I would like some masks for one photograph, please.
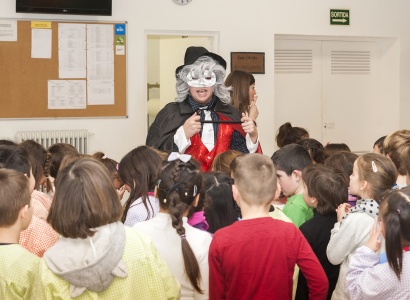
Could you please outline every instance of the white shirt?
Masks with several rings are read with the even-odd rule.
[[[136,223],[145,221],[152,218],[156,216],[159,211],[159,200],[153,196],[149,195],[146,203],[148,207],[149,213],[149,219],[148,217],[148,213],[147,209],[144,205],[141,197],[135,200],[130,206],[127,212],[126,220],[123,225],[131,227]]]
[[[379,265],[379,255],[367,247],[362,245],[353,256],[350,263],[346,278],[346,291],[351,299],[372,300],[382,299],[399,300],[410,299],[410,252],[403,252],[403,266],[400,281],[397,277],[393,270],[387,262]]]
[[[138,223],[133,227],[150,236],[161,255],[167,263],[170,270],[181,285],[181,299],[209,299],[209,279],[208,256],[209,248],[212,238],[208,232],[202,231],[191,226],[187,222],[187,218],[183,216],[183,225],[185,229],[186,238],[197,259],[199,266],[202,280],[201,289],[205,291],[203,295],[195,291],[185,273],[184,267],[184,263],[181,246],[181,238],[172,226],[171,216],[169,214],[160,212],[156,217],[147,221]]]
[[[181,127],[179,127],[174,136],[174,142],[178,148],[179,149],[179,153],[184,153],[186,150],[191,144],[191,143],[190,139],[187,139],[182,125]],[[247,133],[246,136],[245,141],[246,139],[246,145],[249,151],[249,153],[254,153],[257,151],[259,143],[259,136],[258,138],[256,142],[257,143],[253,143],[250,137],[249,133]],[[214,138],[213,136],[214,134],[212,129],[212,141],[209,141],[207,137],[205,141],[204,140],[204,132],[202,136],[202,141],[209,151],[213,150],[214,144]],[[207,125],[211,125],[212,127],[212,124],[204,124]]]

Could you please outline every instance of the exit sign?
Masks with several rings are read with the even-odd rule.
[[[330,12],[330,25],[350,25],[350,10],[331,9]]]

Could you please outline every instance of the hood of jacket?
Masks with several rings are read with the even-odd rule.
[[[96,228],[94,236],[83,239],[62,238],[44,254],[44,258],[45,262],[52,272],[61,277],[70,283],[70,295],[74,298],[84,293],[87,289],[94,292],[101,292],[108,288],[115,277],[127,278],[127,271],[125,263],[122,260],[125,244],[125,232],[124,225],[120,222],[116,222]]]

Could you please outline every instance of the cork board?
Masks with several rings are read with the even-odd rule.
[[[244,71],[246,72],[256,74],[265,74],[265,52],[231,52],[231,71],[238,70]]]
[[[98,22],[89,22],[51,21],[52,37],[51,59],[45,59],[31,58],[31,45],[32,41],[31,20],[18,20],[17,25],[17,42],[0,42],[0,118],[50,118],[126,117],[126,55],[116,55],[114,49],[114,104],[106,105],[86,105],[86,109],[48,109],[48,80],[67,80],[59,77],[58,38],[58,23],[103,24],[113,24],[113,34],[115,38],[115,24],[125,24],[125,22],[120,23]],[[86,78],[71,78],[68,80],[86,80]],[[122,40],[126,41],[125,34]]]

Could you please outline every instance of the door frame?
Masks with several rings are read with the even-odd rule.
[[[205,37],[210,39],[212,47],[208,49],[210,52],[214,52],[218,53],[220,37],[220,33],[215,31],[188,31],[184,30],[180,31],[170,30],[144,30],[144,42],[145,40],[144,51],[145,63],[144,68],[145,72],[144,75],[144,83],[145,99],[148,99],[149,95],[148,83],[148,72],[149,68],[147,56],[148,56],[147,50],[148,44],[148,38],[154,36],[158,36],[160,40],[162,36],[163,37],[175,36],[188,37]],[[146,117],[146,122],[147,126],[146,130],[148,133],[149,123],[149,117],[147,112]],[[183,62],[183,56],[177,59],[181,62]],[[148,108],[147,104],[144,110],[148,112]]]

